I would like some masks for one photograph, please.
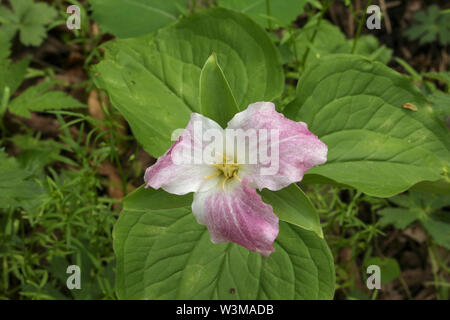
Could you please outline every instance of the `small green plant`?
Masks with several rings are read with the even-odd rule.
[[[450,197],[440,195],[411,192],[409,194],[396,196],[388,200],[399,207],[384,208],[377,213],[382,217],[379,221],[380,226],[384,227],[388,225],[392,225],[399,229],[404,229],[418,220],[431,236],[436,243],[450,250],[450,216],[441,209],[450,205]]]
[[[38,196],[41,191],[38,184],[31,179],[30,180],[31,173],[21,168],[15,158],[7,157],[4,151],[0,149],[0,209],[6,209],[18,207],[22,201]]]
[[[450,44],[450,14],[447,12],[440,11],[438,5],[432,5],[426,10],[422,10],[415,13],[414,16],[415,24],[405,31],[405,35],[411,40],[419,40],[420,45],[433,42],[438,40],[440,44],[444,46]]]
[[[63,109],[83,106],[83,104],[60,90],[50,90],[57,83],[49,77],[37,85],[27,88],[22,94],[15,98],[11,99],[13,95],[20,86],[27,76],[27,70],[30,62],[30,58],[25,58],[18,62],[14,63],[8,58],[10,54],[10,43],[0,32],[0,66],[3,70],[0,74],[0,119],[7,109],[12,113],[26,117],[30,117],[30,111],[46,111],[52,109]]]
[[[59,141],[45,140],[27,135],[16,135],[11,141],[20,148],[21,153],[15,157],[7,157],[3,150],[0,154],[0,226],[0,262],[2,266],[2,273],[0,279],[0,298],[65,299],[114,299],[114,275],[115,261],[111,246],[112,227],[117,217],[116,201],[103,195],[105,187],[96,169],[104,160],[111,156],[113,150],[103,142],[105,133],[96,128],[84,133],[85,121],[83,116],[69,122],[65,121],[62,114],[56,114],[62,129]],[[71,264],[80,265],[83,285],[81,290],[68,290],[66,286],[66,268]],[[71,132],[70,127],[81,123],[81,128],[75,137]],[[56,163],[67,168],[57,171],[51,167]],[[95,150],[91,149],[95,142]],[[72,113],[72,117],[78,116]]]
[[[10,40],[12,39],[18,31],[20,37],[20,41],[25,45],[39,46],[45,38],[48,29],[48,25],[52,23],[58,14],[55,9],[42,2],[36,3],[32,0],[11,0],[12,11],[5,6],[0,6],[0,31],[4,32]]]

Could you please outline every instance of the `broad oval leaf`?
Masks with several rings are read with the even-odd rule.
[[[124,208],[114,230],[114,246],[117,258],[117,291],[119,298],[126,299],[329,299],[333,298],[335,276],[332,256],[325,242],[314,233],[284,222],[280,222],[280,232],[275,244],[275,251],[268,259],[235,244],[215,244],[211,243],[207,229],[196,222],[190,208],[191,196],[181,197],[168,194],[158,190],[148,190],[140,188],[124,200]],[[172,198],[178,198],[176,205]]]
[[[213,53],[208,59],[202,69],[200,76],[200,103],[201,113],[207,117],[213,119],[224,128],[225,128],[227,124],[239,110],[237,104],[221,68],[218,63],[216,55]]]
[[[218,8],[207,10],[189,17],[176,24],[161,30],[155,34],[135,39],[124,39],[107,43],[105,60],[95,67],[97,86],[107,91],[112,102],[128,121],[136,137],[148,152],[154,156],[160,156],[170,147],[172,130],[186,127],[191,111],[200,112],[199,99],[199,82],[201,69],[212,52],[216,53],[219,61],[239,108],[244,108],[249,104],[256,101],[271,101],[281,94],[285,82],[279,54],[275,47],[264,30],[245,15],[225,9]]]
[[[121,38],[128,38],[141,36],[147,34],[176,21],[180,15],[187,6],[187,0],[91,0],[91,5],[93,13],[92,17],[100,26],[103,30]]]
[[[379,63],[348,55],[336,55],[323,58],[319,64],[315,64],[307,69],[299,81],[296,99],[286,107],[285,112],[290,118],[308,123],[309,127],[329,148],[327,164],[311,169],[308,173],[322,176],[338,183],[356,188],[370,195],[386,197],[399,193],[422,181],[435,181],[444,177],[440,174],[448,172],[450,139],[448,130],[436,117],[431,107],[427,106],[425,99],[407,78]],[[408,103],[417,107],[417,112],[403,106]]]

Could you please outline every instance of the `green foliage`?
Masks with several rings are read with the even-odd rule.
[[[374,255],[373,251],[380,239],[384,235],[376,221],[376,212],[387,207],[387,201],[383,199],[368,196],[356,190],[347,190],[336,187],[324,185],[306,185],[305,190],[321,217],[324,234],[326,235],[327,242],[335,258],[336,278],[336,289],[342,291],[346,292],[349,298],[355,294],[354,290],[357,284],[357,280],[356,271],[354,267],[362,256],[367,257]],[[368,297],[361,297],[361,299],[368,299]]]
[[[308,198],[296,184],[293,184],[283,189],[275,192],[264,189],[261,191],[261,195],[264,202],[269,204],[274,208],[274,212],[278,215],[280,220],[284,221],[297,226],[301,228],[315,232],[319,237],[323,238],[323,234],[320,222],[319,216]]]
[[[235,99],[231,91],[231,89],[218,63],[216,55],[213,53],[208,59],[202,69],[200,76],[199,97],[200,109],[202,114],[216,121],[220,125],[224,128],[228,125],[227,124],[239,110]]]
[[[15,158],[7,157],[4,151],[0,148],[0,209],[5,209],[14,208],[20,206],[22,201],[36,197],[40,194],[41,191],[39,185],[31,179],[31,174],[20,167]]]
[[[450,96],[448,93],[444,93],[438,90],[432,94],[428,95],[427,98],[430,102],[431,105],[433,109],[437,114],[440,119],[446,123],[450,123],[449,121],[450,119]]]
[[[429,72],[430,73],[424,73],[423,76],[433,79],[443,82],[446,86],[447,90],[447,93],[450,89],[450,71],[440,71],[442,72],[437,72],[433,73]]]
[[[12,63],[9,58],[10,54],[10,43],[4,34],[0,32],[0,70],[3,70],[0,73],[0,115],[5,111],[9,98],[17,89],[25,78],[26,70],[29,63],[29,59],[24,59],[16,63]]]
[[[130,124],[134,134],[146,151],[154,156],[160,156],[170,147],[172,130],[186,127],[191,112],[200,112],[199,97],[199,87],[201,70],[211,53],[215,53],[237,103],[239,109],[244,108],[249,104],[260,100],[271,101],[282,93],[284,82],[279,53],[263,29],[245,15],[224,9],[211,9],[182,20],[178,23],[160,31],[154,35],[131,39],[115,41],[106,45],[106,58],[94,68],[100,74],[95,79],[97,86],[107,91],[112,102]]]
[[[4,72],[0,73],[0,116],[7,110],[15,114],[26,117],[30,117],[30,111],[37,111],[39,112],[56,109],[65,109],[83,106],[83,104],[61,91],[50,90],[55,81],[46,80],[34,86],[29,87],[20,95],[9,102],[10,98],[24,81],[30,59],[26,58],[16,63],[12,63],[8,58],[10,54],[10,44],[0,32],[0,67]]]
[[[93,12],[92,18],[97,22],[104,31],[111,33],[120,38],[128,38],[140,36],[155,31],[160,28],[169,24],[177,21],[180,14],[187,8],[187,0],[129,0],[125,1],[121,0],[92,0],[91,4]]]
[[[299,16],[303,11],[304,7],[309,0],[232,0],[219,0],[218,2],[219,6],[226,8],[235,10],[246,14],[258,23],[267,28],[276,27],[283,27],[287,26]]]
[[[57,11],[53,8],[42,2],[35,3],[33,0],[11,0],[12,11],[5,6],[0,6],[0,31],[5,33],[9,39],[12,39],[18,31],[20,35],[20,41],[25,45],[29,45],[36,46],[40,45],[46,36],[47,31],[46,26],[53,22],[57,15]]]
[[[52,85],[52,81],[45,81],[27,89],[20,95],[17,98],[13,99],[9,105],[9,111],[20,116],[29,117],[31,111],[39,112],[57,109],[68,109],[83,106],[82,103],[61,91],[49,91]]]
[[[445,71],[429,73],[417,72],[405,61],[395,58],[411,76],[405,77],[382,65],[390,62],[392,52],[370,34],[350,39],[315,10],[325,10],[320,1],[264,0],[175,1],[163,0],[92,0],[90,9],[101,30],[123,39],[107,42],[105,60],[98,45],[105,37],[90,30],[89,12],[82,8],[82,29],[64,33],[59,40],[82,47],[86,55],[83,65],[89,71],[92,61],[101,60],[93,69],[91,78],[76,85],[90,91],[93,82],[108,93],[112,103],[128,122],[136,137],[127,136],[117,129],[123,123],[115,110],[102,105],[105,120],[96,120],[83,114],[58,110],[44,116],[48,119],[56,117],[61,134],[47,140],[9,114],[29,117],[30,113],[79,107],[83,104],[66,94],[53,79],[52,64],[44,70],[33,69],[44,60],[26,58],[13,63],[9,57],[22,57],[21,52],[9,52],[14,35],[25,45],[40,45],[49,28],[64,21],[55,21],[64,4],[59,0],[51,7],[42,1],[10,0],[11,7],[0,5],[0,141],[12,157],[0,150],[0,299],[114,299],[117,293],[120,298],[331,299],[336,287],[349,298],[370,298],[364,292],[355,292],[355,266],[381,265],[383,284],[396,280],[402,271],[395,260],[379,253],[379,238],[392,230],[388,226],[402,229],[419,222],[433,239],[423,244],[428,247],[429,256],[437,297],[448,299],[447,261],[435,244],[449,249],[448,197],[412,192],[385,200],[377,197],[388,197],[408,189],[448,193],[449,134],[442,121],[449,123],[449,73]],[[99,175],[99,168],[108,161],[117,167],[123,193],[127,193],[127,182],[142,175],[142,163],[136,161],[136,139],[151,155],[160,156],[171,145],[170,136],[174,129],[185,127],[191,112],[200,112],[224,125],[238,110],[242,110],[250,103],[261,100],[272,101],[292,119],[305,122],[329,147],[329,162],[309,171],[302,182],[302,190],[295,184],[276,192],[265,190],[259,192],[265,202],[271,205],[280,219],[280,234],[275,243],[276,250],[268,259],[232,243],[217,245],[211,243],[206,228],[196,222],[191,211],[192,195],[176,196],[161,191],[138,189],[127,197],[118,221],[119,202],[108,195],[111,180]],[[450,43],[448,14],[431,5],[428,10],[415,14],[416,24],[405,33],[412,39],[420,39],[421,44],[439,40],[443,45]],[[66,267],[72,264],[81,266],[82,290],[66,289]],[[303,10],[307,1],[308,21],[304,27],[296,28],[292,23]],[[32,81],[36,75],[46,75],[42,82]],[[112,249],[112,228],[114,224],[114,242],[115,258]],[[404,107],[409,102],[417,111]],[[351,1],[344,2],[353,11]],[[217,5],[223,8],[203,9]]]
[[[398,263],[395,259],[389,258],[371,257],[365,261],[365,266],[366,268],[371,265],[375,265],[380,267],[381,280],[381,284],[386,284],[391,282],[398,278],[401,274],[400,267]]]
[[[225,244],[212,244],[206,228],[196,222],[190,208],[192,196],[175,196],[162,191],[140,188],[124,200],[124,208],[114,229],[114,246],[118,261],[117,284],[118,296],[123,299],[326,299],[332,298],[334,290],[334,275],[333,260],[325,241],[314,233],[284,222],[280,222],[280,232],[275,244],[276,251],[267,258],[231,243]]]
[[[450,206],[450,196],[425,193],[410,192],[408,195],[401,195],[388,199],[398,206],[398,208],[386,208],[377,213],[382,216],[378,223],[382,226],[392,225],[400,229],[404,229],[414,222],[418,220],[438,244],[450,250],[450,218],[448,214],[440,209],[446,206]]]
[[[302,62],[306,65],[314,63],[330,54],[337,53],[351,53],[354,39],[348,40],[338,27],[335,26],[326,20],[321,20],[319,25],[316,19],[311,19],[305,26],[297,31],[294,36],[295,54],[297,61]],[[371,60],[378,61],[386,64],[391,60],[392,51],[385,46],[379,46],[378,40],[373,35],[366,35],[359,38],[356,45],[354,53],[362,55]]]
[[[418,40],[421,45],[439,40],[440,44],[444,46],[450,44],[450,13],[445,13],[440,11],[438,5],[431,5],[425,10],[418,11],[414,15],[415,24],[405,31],[405,35],[412,40]]]
[[[320,64],[316,64],[306,70],[299,82],[296,98],[284,111],[292,119],[305,121],[313,132],[328,145],[329,151],[327,164],[311,169],[308,173],[325,177],[337,183],[353,187],[370,195],[388,197],[403,191],[422,181],[436,181],[442,178],[441,174],[448,172],[449,156],[449,131],[433,115],[424,98],[409,80],[383,65],[356,56],[344,55],[324,57]],[[406,109],[401,106],[407,103],[417,106],[417,111]]]
[[[63,299],[97,299],[101,298],[114,299],[114,277],[115,259],[111,248],[113,223],[116,221],[117,213],[113,208],[114,200],[102,196],[102,185],[96,169],[111,153],[114,149],[98,145],[95,150],[91,150],[89,137],[83,143],[81,138],[85,136],[82,128],[77,137],[72,137],[67,123],[59,116],[60,125],[64,128],[59,141],[42,140],[25,135],[13,137],[13,141],[22,151],[16,158],[5,158],[3,152],[0,161],[0,172],[2,176],[0,201],[2,205],[10,201],[10,206],[0,208],[0,259],[2,266],[0,281],[0,298]],[[67,275],[66,268],[73,263],[81,267],[82,289],[69,291],[66,286]],[[58,172],[48,165],[56,163],[70,165],[69,169],[64,169]],[[95,137],[99,144],[102,138],[95,128],[87,136]]]

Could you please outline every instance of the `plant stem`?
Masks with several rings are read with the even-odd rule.
[[[367,13],[367,9],[371,4],[372,0],[368,0],[364,10],[363,15],[359,20],[357,32],[354,39],[351,53],[353,54],[355,51],[357,42],[361,33],[363,24],[366,19]]]
[[[443,262],[441,257],[438,251],[436,246],[433,244],[432,244],[430,249],[436,259],[437,262],[440,267],[448,273],[450,273],[450,268]]]
[[[195,11],[197,4],[197,0],[192,0],[191,14],[194,14],[195,12]]]
[[[273,31],[271,18],[269,17],[271,17],[270,6],[270,0],[266,0],[265,3],[266,1],[266,10],[267,20],[270,33],[271,32]]]
[[[308,42],[313,43],[318,32],[324,14],[328,8],[329,6],[327,1],[327,4],[323,4],[322,7],[318,20],[316,24],[315,29],[311,38]],[[306,60],[310,50],[310,47],[308,46],[302,58],[301,66],[303,70]]]
[[[432,250],[431,245],[432,244],[428,243],[428,251],[430,259],[433,276],[434,279],[433,284],[435,288],[436,292],[439,292],[439,285],[436,283],[439,283],[438,266],[434,256],[434,254]]]
[[[297,72],[298,62],[297,45],[295,39],[295,32],[293,27],[291,26],[288,27],[290,37],[289,41],[293,51],[295,61],[294,68]]]
[[[405,281],[402,275],[400,275],[399,278],[399,280],[408,298],[408,299],[412,300],[413,298],[410,291],[408,286]]]

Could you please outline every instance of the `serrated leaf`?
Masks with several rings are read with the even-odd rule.
[[[58,13],[55,9],[42,2],[36,3],[32,0],[11,0],[12,12],[4,7],[0,11],[0,16],[6,21],[0,27],[0,31],[4,31],[11,39],[14,36],[16,32],[19,32],[21,42],[25,45],[29,45],[36,46],[40,45],[46,36],[46,26],[54,21]]]
[[[432,214],[424,217],[421,221],[422,224],[428,233],[432,236],[436,243],[444,247],[450,251],[450,216],[448,212],[436,212]]]
[[[392,225],[399,229],[404,229],[413,222],[417,220],[420,215],[420,211],[411,209],[393,208],[387,208],[377,212],[382,216],[379,222],[380,226],[383,227],[388,225]]]
[[[26,71],[30,61],[30,59],[28,58],[23,59],[16,63],[12,63],[8,58],[10,54],[10,43],[4,35],[0,31],[0,70],[3,70],[0,73],[0,103],[2,103],[3,99],[5,93],[11,96],[18,88],[24,79],[26,74]],[[4,98],[9,100],[9,96]]]
[[[438,6],[433,4],[425,10],[418,11],[414,15],[415,23],[403,33],[411,40],[419,40],[420,45],[432,42],[438,39],[442,45],[446,45],[450,43],[450,25],[449,14],[441,13]]]
[[[182,20],[178,23],[160,31],[154,36],[148,36],[111,42],[107,45],[106,58],[94,68],[98,74],[95,80],[97,86],[107,91],[112,102],[130,124],[134,134],[146,151],[156,157],[162,155],[171,145],[171,137],[173,130],[186,127],[191,112],[200,112],[199,97],[199,82],[201,70],[208,57],[215,52],[239,108],[244,108],[249,104],[256,101],[270,101],[281,94],[284,84],[281,62],[278,52],[263,29],[244,15],[224,9],[210,9]]]
[[[450,205],[450,196],[446,195],[439,195],[427,193],[410,192],[406,195],[401,195],[388,199],[401,208],[390,208],[384,209],[378,212],[382,217],[379,222],[381,226],[385,226],[391,224],[398,228],[403,229],[413,222],[418,220],[438,244],[450,250],[450,217],[447,212],[440,210],[442,208]]]
[[[47,81],[28,88],[16,98],[12,100],[9,106],[9,111],[17,115],[25,117],[29,117],[31,111],[39,112],[58,109],[66,109],[84,106],[82,103],[61,91],[48,91],[52,83]]]
[[[450,139],[448,129],[434,117],[430,107],[426,105],[425,99],[407,78],[379,63],[369,61],[360,57],[347,55],[335,55],[322,59],[320,64],[316,64],[307,69],[299,81],[296,98],[284,111],[290,118],[308,123],[310,130],[320,138],[329,148],[327,164],[312,168],[308,173],[320,175],[338,183],[356,188],[370,195],[386,197],[399,193],[422,181],[436,181],[444,177],[440,174],[448,172]],[[406,102],[417,106],[418,111],[413,111],[402,107]]]
[[[60,143],[52,139],[42,140],[35,138],[29,135],[14,135],[10,140],[22,151],[16,158],[21,167],[35,175],[39,175],[43,173],[46,166],[52,162],[57,160],[61,160],[60,153],[62,146]]]
[[[168,194],[162,191],[141,188],[125,199],[124,208],[114,229],[114,247],[117,257],[117,291],[119,298],[127,299],[332,299],[334,288],[334,278],[333,259],[325,242],[313,233],[283,222],[280,223],[280,232],[275,244],[276,251],[267,259],[236,244],[211,244],[207,230],[204,226],[197,224],[190,210],[191,196],[181,197]],[[173,198],[178,198],[178,204],[171,202]]]
[[[176,21],[180,15],[181,12],[179,8],[187,8],[187,0],[92,0],[91,4],[93,12],[92,17],[101,27],[105,31],[113,34],[121,38],[128,38],[141,36],[154,31]]]
[[[8,158],[5,152],[0,149],[0,207],[2,209],[20,206],[21,201],[34,198],[41,193],[41,189],[36,183],[29,179],[31,174],[20,167],[14,158]]]

